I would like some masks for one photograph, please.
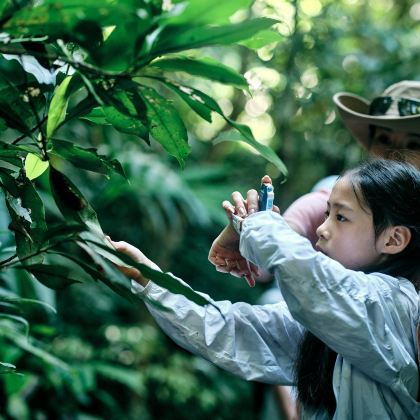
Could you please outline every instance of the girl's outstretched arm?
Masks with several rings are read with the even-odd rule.
[[[182,347],[209,360],[218,366],[248,380],[257,380],[268,383],[291,385],[294,380],[293,366],[299,344],[304,332],[302,326],[293,319],[285,303],[260,306],[226,301],[213,302],[214,305],[199,306],[182,295],[174,294],[144,278],[138,270],[131,268],[119,267],[125,274],[132,278],[133,292],[147,297],[146,306],[164,332]],[[127,254],[137,261],[156,269],[160,269],[139,250],[126,242],[112,242],[115,248]],[[160,305],[154,305],[148,302],[153,301]],[[174,281],[183,281],[174,277]]]

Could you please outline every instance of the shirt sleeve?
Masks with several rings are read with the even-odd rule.
[[[133,291],[146,297],[146,304],[151,314],[164,332],[182,347],[205,358],[224,369],[247,380],[256,380],[267,383],[288,385],[293,384],[294,378],[293,368],[298,347],[304,330],[302,326],[294,320],[284,302],[268,305],[252,305],[245,303],[232,303],[228,301],[219,301],[203,306],[197,305],[181,295],[173,294],[150,281],[145,288],[133,282]]]
[[[316,229],[324,220],[327,207],[327,201],[331,192],[325,189],[309,193],[304,195],[291,204],[284,214],[284,218],[295,231],[309,240],[313,247],[317,240]]]
[[[415,358],[414,334],[418,319],[418,296],[411,283],[378,273],[369,275],[344,268],[341,264],[314,250],[306,239],[294,232],[280,215],[271,212],[260,212],[250,216],[244,221],[240,241],[240,249],[243,256],[258,266],[273,273],[278,281],[283,296],[293,317],[349,362],[377,381],[388,385],[401,381],[410,382],[411,390],[418,386],[418,376]]]

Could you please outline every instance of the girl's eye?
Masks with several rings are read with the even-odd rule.
[[[326,220],[329,216],[330,212],[327,210],[326,212],[325,210],[324,217]]]
[[[337,221],[342,222],[347,221],[347,218],[341,215],[342,214],[337,214],[336,217]]]

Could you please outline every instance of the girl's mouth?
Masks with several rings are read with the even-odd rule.
[[[324,255],[328,255],[326,251],[322,249],[322,247],[320,245],[318,241],[315,245],[315,249],[319,252],[323,253]]]

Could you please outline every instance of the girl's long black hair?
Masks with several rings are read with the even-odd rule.
[[[367,162],[356,168],[344,174],[351,183],[357,198],[361,206],[372,214],[375,233],[377,238],[387,227],[401,225],[407,227],[411,233],[411,239],[407,246],[401,253],[388,256],[385,262],[378,266],[369,268],[368,272],[380,272],[397,277],[405,277],[411,281],[418,291],[420,287],[420,171],[410,164],[388,160],[379,159]],[[301,404],[314,410],[327,410],[332,417],[336,409],[336,404],[332,383],[333,371],[337,354],[314,335],[307,330],[302,340],[295,367],[296,382],[298,391],[298,397]]]

